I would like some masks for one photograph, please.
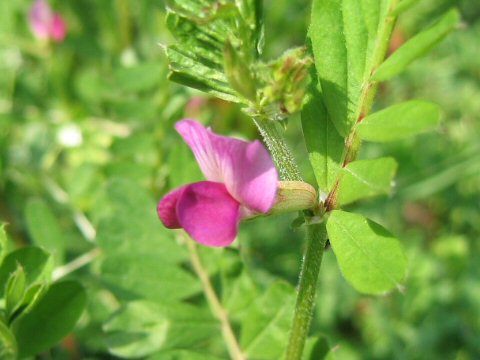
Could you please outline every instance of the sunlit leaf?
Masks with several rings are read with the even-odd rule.
[[[135,66],[118,68],[115,73],[116,86],[120,89],[126,91],[144,91],[152,89],[159,86],[166,74],[162,63],[143,63]]]
[[[168,156],[168,162],[170,165],[169,184],[171,188],[176,188],[189,183],[203,180],[204,178],[191,150],[183,143],[177,143],[171,147]]]
[[[174,350],[162,352],[158,354],[150,356],[146,359],[151,360],[224,360],[224,358],[219,357],[209,354],[206,352],[202,352],[186,350]]]
[[[17,360],[17,346],[15,338],[11,331],[3,321],[4,320],[0,319],[0,359],[5,360]]]
[[[401,0],[396,6],[393,12],[396,15],[398,15],[407,10],[415,5],[421,1],[419,0]]]
[[[175,241],[175,232],[165,229],[158,218],[156,212],[156,204],[144,190],[134,181],[118,180],[112,182],[107,189],[107,202],[112,212],[101,221],[97,234],[97,241],[103,250],[104,258],[101,269],[103,279],[115,293],[125,299],[143,298],[158,301],[168,299],[177,299],[187,297],[200,291],[200,285],[194,276],[178,265],[187,258],[186,250]]]
[[[381,158],[372,160],[360,160],[349,163],[346,167],[342,169],[342,176],[337,195],[338,202],[343,205],[360,199],[377,195],[386,194],[390,192],[397,165],[396,161],[392,158]]]
[[[306,342],[304,351],[302,355],[302,360],[327,360],[331,353],[330,346],[329,342],[326,336],[317,336],[308,338]]]
[[[235,91],[231,88],[226,77],[223,73],[223,67],[220,69],[216,69],[197,57],[192,51],[180,48],[178,46],[172,45],[165,50],[169,61],[170,72],[169,79],[189,87],[195,88],[221,98],[228,101],[238,102]]]
[[[380,225],[357,214],[350,213],[339,210],[333,210],[327,221],[327,228],[328,236],[341,270],[347,281],[358,291],[369,294],[381,294],[396,288],[400,288],[405,275],[407,262],[405,254],[399,241]]]
[[[377,70],[374,75],[374,80],[381,81],[387,80],[391,78],[404,70],[411,62],[427,53],[457,27],[460,19],[460,15],[456,9],[453,9],[448,12],[436,23],[426,30],[416,35],[391,55]]]
[[[303,132],[310,160],[314,173],[316,179],[321,191],[326,193],[330,191],[334,184],[340,169],[344,145],[343,138],[339,135],[328,114],[318,87],[317,79],[315,74],[313,74],[309,90],[308,100],[303,107],[301,114]]]
[[[39,246],[44,248],[53,254],[58,264],[62,263],[64,255],[65,240],[65,236],[55,215],[47,204],[41,200],[35,199],[28,202],[25,209],[25,217],[29,233],[34,243]]]
[[[25,273],[27,286],[39,281],[46,281],[50,278],[53,267],[50,255],[43,250],[37,247],[31,246],[16,250],[8,254],[4,259],[0,267],[0,295],[3,295],[5,290],[5,285],[11,273],[12,273],[16,270],[18,265],[21,265]]]
[[[162,262],[160,257],[154,254],[142,256],[141,261],[133,254],[116,254],[110,253],[102,263],[102,278],[109,287],[119,296],[124,299],[137,299],[141,298],[155,300],[174,300],[186,298],[201,291],[200,284],[194,276],[179,266]]]
[[[87,299],[86,293],[84,289],[79,283],[72,281],[66,281],[53,284],[44,295],[30,311],[16,319],[12,326],[18,345],[20,357],[32,356],[38,353],[46,350],[53,346],[69,333],[74,327],[85,307]]]
[[[7,282],[6,289],[6,308],[7,316],[10,317],[20,304],[24,296],[26,285],[26,280],[25,273],[22,267],[20,265],[14,273],[13,272]]]
[[[248,358],[269,359],[276,359],[280,358],[286,347],[288,338],[288,332],[293,314],[294,303],[295,299],[295,292],[292,287],[284,283],[275,283],[260,297],[253,303],[247,312],[245,318],[242,323],[242,328],[240,340],[240,344],[245,353]]]
[[[201,344],[213,336],[220,336],[218,322],[213,318],[208,309],[186,304],[138,301],[128,303],[115,314],[103,327],[107,335],[107,345],[112,353],[121,357],[135,357],[151,355],[157,352],[178,349],[201,348]]]
[[[368,141],[385,142],[399,140],[425,132],[434,129],[439,124],[440,118],[440,111],[439,106],[430,102],[417,100],[413,100],[398,104],[374,113],[368,116],[359,124],[357,129],[360,138]]]
[[[314,0],[312,7],[312,17],[309,32],[319,80],[326,108],[333,124],[342,136],[346,136],[360,114],[359,105],[362,89],[370,75],[372,64],[372,57],[377,41],[377,35],[380,26],[384,21],[388,12],[390,0]]]
[[[5,224],[0,224],[0,265],[3,258],[6,254],[7,246],[7,239],[5,229]]]

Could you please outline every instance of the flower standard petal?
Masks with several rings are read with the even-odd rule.
[[[238,232],[240,204],[230,195],[223,184],[214,182],[205,181],[187,185],[179,196],[176,210],[178,221],[188,234],[196,241],[204,245],[210,246],[221,247],[230,245],[235,239]]]
[[[49,5],[46,0],[36,0],[34,4],[31,9],[29,19],[30,25],[35,36],[41,39],[45,39],[49,38],[50,34],[50,28],[53,17],[53,13]]]
[[[257,140],[253,142],[248,142],[238,141],[232,142],[230,139],[214,135],[216,137],[214,140],[215,148],[220,149],[228,149],[222,160],[222,172],[225,185],[231,194],[243,205],[255,211],[262,213],[268,212],[274,204],[276,196],[278,184],[278,174],[270,155],[261,142]]]
[[[182,120],[175,125],[177,130],[191,148],[207,180],[223,182],[232,196],[243,205],[253,210],[264,213],[268,211],[273,206],[277,190],[278,174],[269,153],[259,141],[249,142],[222,136],[215,134],[196,121],[190,120]]]
[[[217,155],[210,138],[209,131],[201,124],[193,120],[185,119],[176,123],[175,128],[192,150],[201,170],[207,179],[207,180],[217,182],[222,182],[222,177]]]

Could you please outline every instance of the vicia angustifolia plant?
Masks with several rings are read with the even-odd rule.
[[[168,3],[167,25],[177,42],[165,47],[170,69],[169,80],[200,90],[227,101],[238,103],[256,125],[273,160],[258,141],[251,143],[219,136],[192,120],[181,120],[175,127],[190,147],[207,181],[183,186],[163,197],[158,206],[158,214],[164,225],[170,228],[182,228],[198,243],[209,246],[227,246],[236,238],[240,221],[252,215],[269,215],[276,203],[285,211],[300,211],[295,225],[305,228],[306,243],[296,296],[296,301],[286,347],[280,347],[275,358],[301,359],[309,332],[315,298],[316,284],[324,251],[329,242],[345,279],[358,291],[367,294],[384,294],[393,290],[402,290],[407,268],[407,259],[400,241],[385,228],[361,214],[342,209],[347,205],[365,198],[390,193],[398,164],[390,157],[357,160],[362,142],[386,142],[404,139],[436,128],[440,120],[440,109],[436,104],[422,100],[410,100],[372,111],[379,85],[401,72],[413,61],[425,53],[457,26],[460,18],[455,10],[451,10],[427,29],[413,37],[387,58],[387,53],[396,21],[415,1],[379,0],[367,1],[313,0],[310,25],[304,46],[288,50],[276,60],[263,59],[264,33],[262,1],[250,0],[205,2],[192,0],[173,0]],[[310,185],[303,182],[301,173],[281,130],[288,126],[301,126],[316,182],[317,196]],[[217,315],[226,330],[223,334],[232,359],[264,358],[237,342],[223,312]],[[302,124],[287,121],[299,111]],[[288,195],[280,190],[289,186]]]
[[[0,360],[34,359],[269,360],[447,359],[468,360],[480,358],[479,223],[480,155],[478,115],[480,111],[480,4],[467,0],[122,0],[110,1],[0,0],[0,325]]]

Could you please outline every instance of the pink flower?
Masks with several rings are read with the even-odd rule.
[[[268,151],[258,140],[249,142],[217,135],[196,121],[190,120],[182,120],[175,125],[176,129],[191,148],[202,171],[208,181],[204,181],[186,185],[170,192],[161,199],[156,210],[163,224],[168,228],[183,228],[193,239],[202,244],[210,246],[227,246],[233,242],[237,235],[240,220],[254,213],[266,213],[271,209],[275,201],[277,190],[278,175]]]
[[[63,41],[66,35],[66,26],[64,21],[61,16],[53,11],[46,0],[36,0],[30,12],[29,20],[32,31],[37,38],[44,39],[52,39],[57,42]]]

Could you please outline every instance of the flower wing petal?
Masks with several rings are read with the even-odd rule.
[[[158,204],[157,209],[157,213],[164,226],[171,229],[177,229],[182,227],[177,217],[177,206],[179,199],[187,186],[183,186],[170,192],[163,197]]]
[[[50,35],[50,25],[54,16],[52,11],[49,5],[46,0],[36,0],[34,4],[31,9],[29,19],[30,25],[35,36],[41,39],[47,39]]]
[[[205,181],[187,185],[184,189],[183,193],[180,195],[177,206],[177,217],[180,224],[191,237],[196,241],[204,245],[218,247],[222,247],[230,245],[235,239],[238,232],[240,204],[230,195],[223,184],[214,182]]]

